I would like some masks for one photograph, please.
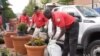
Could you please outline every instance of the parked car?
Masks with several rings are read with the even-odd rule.
[[[99,52],[100,55],[100,14],[98,13],[94,10],[90,8],[82,6],[72,5],[64,5],[66,6],[55,7],[52,11],[58,10],[59,11],[63,12],[68,13],[74,16],[79,23],[79,30],[78,43],[77,47],[78,45],[78,49],[83,49],[85,54],[85,55],[96,56],[97,56]]]
[[[100,15],[100,8],[94,8],[94,10],[96,10]]]

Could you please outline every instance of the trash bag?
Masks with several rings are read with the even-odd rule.
[[[48,45],[47,48],[49,55],[50,56],[62,56],[62,51],[60,46],[56,44],[56,40],[50,40]]]

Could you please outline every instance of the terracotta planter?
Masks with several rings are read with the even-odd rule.
[[[30,42],[31,36],[30,35],[27,35],[23,36],[13,36],[12,39],[14,48],[16,52],[22,54],[23,55],[27,54],[26,47],[25,49],[24,44],[28,42],[29,40]]]
[[[44,49],[46,48],[45,44],[44,46],[30,46],[26,44],[25,45],[25,46],[27,50],[27,56],[44,56]]]
[[[4,37],[3,36],[4,40],[4,41],[7,48],[13,48],[13,43],[12,42],[11,35],[17,35],[17,33],[13,32],[7,32],[3,35]]]

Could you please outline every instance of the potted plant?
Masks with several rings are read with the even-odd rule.
[[[6,24],[6,31],[1,31],[3,32],[3,36],[4,42],[7,48],[13,48],[12,39],[11,40],[11,35],[15,35],[18,34],[10,29],[10,24],[9,23],[11,22],[7,23]],[[10,43],[10,44],[9,45],[9,43]]]
[[[3,35],[4,42],[7,48],[13,48],[13,43],[12,42],[11,35],[17,35],[17,33],[15,32],[6,31]]]
[[[30,41],[26,44],[25,45],[25,46],[27,50],[27,55],[30,56],[44,56],[44,51],[46,47],[45,41],[43,39],[39,37],[40,38],[34,38],[30,40],[32,41]]]
[[[31,38],[31,35],[30,35],[26,33],[28,31],[26,31],[28,27],[27,26],[25,23],[21,23],[19,24],[17,30],[18,28],[18,33],[17,34],[19,35],[13,36],[12,37],[13,45],[16,52],[22,54],[23,55],[27,54],[27,52],[24,46],[24,44],[28,42]]]
[[[23,23],[20,23],[18,26],[18,35],[21,36],[28,34],[27,33],[27,28],[28,28],[27,24]]]
[[[6,48],[0,48],[0,56],[10,56],[9,50]]]

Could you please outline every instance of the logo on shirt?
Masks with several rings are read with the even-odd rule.
[[[59,22],[60,22],[61,19],[59,18],[58,17],[56,21]]]

